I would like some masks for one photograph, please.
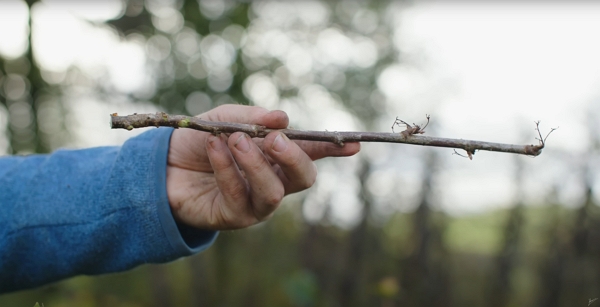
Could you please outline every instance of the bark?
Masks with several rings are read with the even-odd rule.
[[[270,129],[263,126],[237,123],[204,121],[196,117],[177,115],[171,115],[160,112],[154,114],[136,114],[125,116],[119,116],[115,113],[111,115],[111,128],[116,129],[120,128],[130,130],[135,128],[167,126],[177,128],[188,128],[215,134],[224,133],[228,134],[236,132],[243,132],[252,137],[262,138],[274,131],[279,131],[285,134],[288,138],[296,140],[322,141],[331,142],[343,146],[344,142],[384,142],[463,149],[471,159],[476,150],[480,150],[502,152],[536,156],[540,154],[545,145],[545,139],[540,138],[540,145],[518,145],[469,140],[433,137],[414,134],[414,130],[409,127],[400,133],[349,132],[327,131],[315,131],[288,129]],[[423,133],[420,129],[417,133]]]

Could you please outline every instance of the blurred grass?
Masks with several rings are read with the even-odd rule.
[[[36,301],[44,302],[45,306],[160,306],[156,300],[157,290],[166,297],[169,306],[197,306],[197,296],[203,296],[215,306],[334,306],[335,296],[327,292],[319,278],[323,272],[316,272],[303,265],[303,245],[306,240],[322,241],[326,237],[336,238],[335,244],[323,245],[321,250],[311,250],[312,257],[323,263],[343,262],[350,231],[328,226],[312,225],[320,229],[320,237],[306,237],[308,226],[293,222],[297,219],[293,210],[283,210],[270,221],[250,229],[222,233],[214,246],[204,253],[163,265],[144,265],[128,272],[98,276],[80,276],[39,288],[0,296],[0,306],[32,306]],[[502,234],[510,208],[479,215],[456,218],[446,217],[447,228],[443,242],[449,253],[441,262],[450,270],[453,305],[473,305],[484,306],[490,278],[494,278],[494,260],[502,246]],[[557,216],[561,223],[566,223],[576,213],[572,210],[550,206],[525,207],[524,214],[522,246],[517,264],[510,274],[510,283],[515,291],[511,296],[509,306],[532,306],[542,286],[539,279],[540,262],[548,249],[546,234]],[[412,252],[410,239],[412,214],[396,214],[383,227],[369,229],[377,235],[386,238],[381,250],[367,250],[378,263],[366,263],[371,270],[379,272],[371,276],[364,291],[381,302],[390,297],[402,296],[405,288],[396,277],[403,269],[398,262]],[[341,282],[341,272],[329,267],[328,277],[335,284]],[[193,278],[204,279],[206,287],[197,288]],[[157,278],[163,288],[156,288]]]

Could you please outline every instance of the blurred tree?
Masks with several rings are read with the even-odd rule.
[[[372,288],[374,283],[372,272],[377,260],[372,258],[370,251],[381,249],[379,242],[380,235],[369,225],[369,218],[372,212],[373,200],[372,196],[368,191],[366,187],[366,182],[371,172],[371,165],[365,158],[361,162],[361,168],[359,172],[359,178],[361,185],[360,197],[362,202],[363,208],[359,224],[350,231],[348,246],[347,255],[340,282],[340,291],[339,301],[342,306],[359,306],[372,305],[373,301],[372,296],[367,289]]]
[[[434,177],[439,166],[439,162],[435,152],[428,149],[425,162],[419,204],[413,215],[413,221],[411,254],[402,260],[401,283],[403,287],[403,295],[398,306],[448,306],[452,304],[450,299],[451,287],[448,281],[447,262],[447,252],[442,239],[443,223],[435,218],[431,203],[434,186]]]
[[[567,254],[568,246],[562,240],[562,235],[560,225],[559,209],[556,197],[552,197],[552,211],[550,227],[549,226],[545,237],[549,239],[549,246],[547,252],[547,257],[543,262],[540,269],[540,290],[537,299],[537,306],[551,307],[560,306],[560,297],[564,287],[563,282],[565,275],[565,264],[567,260]]]
[[[513,286],[511,281],[513,270],[519,262],[522,226],[524,219],[523,215],[524,207],[523,200],[524,190],[523,174],[524,172],[521,157],[515,157],[515,176],[514,178],[516,186],[516,203],[510,211],[509,216],[504,229],[504,240],[503,245],[496,259],[495,278],[491,279],[491,286],[488,299],[489,305],[495,307],[508,306],[512,295],[511,291]]]
[[[38,123],[44,120],[39,118],[38,113],[42,99],[46,95],[57,92],[58,88],[51,86],[43,80],[38,66],[33,56],[33,48],[31,36],[31,14],[28,14],[27,47],[24,55],[14,59],[8,59],[0,57],[0,70],[5,76],[2,81],[4,91],[0,91],[4,99],[0,99],[1,103],[5,106],[9,113],[9,123],[7,131],[7,136],[10,145],[9,154],[45,153],[54,148],[49,136],[44,130],[40,128]],[[30,1],[26,2],[29,9],[38,1]],[[54,120],[60,121],[60,117]]]
[[[191,0],[174,1],[169,4],[151,0],[146,2],[140,1],[128,1],[123,15],[119,18],[107,22],[124,34],[138,33],[147,38],[149,51],[164,49],[165,54],[152,62],[157,85],[155,91],[150,94],[149,100],[146,94],[142,100],[134,96],[130,97],[141,102],[150,101],[168,112],[194,115],[208,110],[219,104],[230,103],[249,104],[242,91],[242,83],[248,75],[241,58],[241,53],[234,49],[233,44],[239,45],[243,29],[247,28],[249,23],[249,3],[243,2],[225,1],[221,2],[226,8],[219,14],[207,17],[198,6],[206,2]],[[218,52],[214,48],[229,48],[233,58],[231,64],[225,63],[225,67],[210,67],[207,52]],[[183,20],[181,26],[174,26],[175,29],[157,29],[156,24],[171,22],[160,19],[177,18],[179,15]],[[168,9],[178,10],[165,17],[160,14]]]

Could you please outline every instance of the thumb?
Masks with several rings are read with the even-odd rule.
[[[275,129],[286,128],[289,123],[289,118],[285,112],[278,110],[270,111],[264,108],[255,106],[235,105],[222,105],[198,116],[202,120],[225,122],[230,122],[260,125]]]

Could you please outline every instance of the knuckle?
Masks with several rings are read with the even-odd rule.
[[[302,167],[303,157],[299,154],[295,154],[288,162],[287,166],[294,169],[299,169]]]
[[[213,110],[221,112],[225,112],[230,111],[238,106],[239,105],[233,104],[227,103],[229,104],[224,104],[217,107],[213,109]]]
[[[231,186],[229,190],[229,194],[231,197],[232,198],[237,200],[239,199],[243,199],[247,198],[247,187],[241,184],[235,184]]]
[[[281,201],[282,200],[282,196],[278,194],[274,194],[269,197],[268,197],[266,202],[268,206],[273,207],[277,207]]]
[[[284,165],[285,167],[293,169],[297,169],[301,168],[303,160],[303,158],[302,154],[299,149],[297,150],[289,151],[287,151],[291,153],[287,154],[284,154],[280,156],[277,157],[277,161],[280,165]]]
[[[301,187],[303,188],[301,189],[307,189],[313,186],[316,181],[316,173],[314,173],[306,177],[305,178]]]
[[[268,162],[263,156],[257,155],[256,156],[246,163],[245,169],[248,173],[257,174],[262,171],[266,168],[270,168],[270,164]]]
[[[316,163],[312,162],[307,166],[309,167],[304,167],[300,176],[298,176],[298,180],[296,180],[298,189],[303,190],[307,189],[311,187],[315,184],[317,177]]]
[[[270,212],[278,207],[284,196],[284,192],[282,188],[267,194],[264,199],[264,203],[265,207],[269,209],[269,213]]]
[[[204,114],[206,114],[207,118],[207,120],[214,121],[219,121],[221,117],[221,114],[226,113],[227,108],[229,108],[229,106],[227,105],[221,105],[217,107],[201,115],[202,118]]]
[[[268,113],[270,111],[267,108],[259,106],[251,106],[251,107],[260,112],[264,113]]]
[[[234,167],[238,168],[234,160],[232,159],[223,159],[220,157],[216,157],[216,160],[214,157],[213,160],[212,166],[214,171],[217,172],[223,171],[230,168]]]

